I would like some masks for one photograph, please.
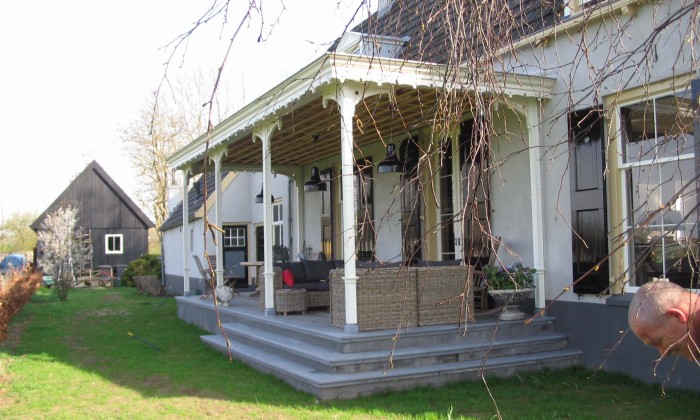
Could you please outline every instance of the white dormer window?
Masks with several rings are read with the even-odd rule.
[[[390,58],[397,58],[402,48],[410,38],[405,36],[400,38],[387,36],[366,34],[355,32],[346,32],[340,40],[336,49],[336,51],[356,55]]]
[[[565,7],[564,12],[564,16],[567,17],[580,12],[589,7],[591,7],[598,3],[599,3],[603,0],[564,0]]]

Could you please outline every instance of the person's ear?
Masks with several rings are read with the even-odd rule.
[[[670,308],[666,310],[666,315],[670,317],[678,318],[681,322],[686,323],[688,322],[688,317],[687,313],[680,309],[676,308]]]

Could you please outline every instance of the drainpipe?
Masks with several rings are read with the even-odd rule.
[[[183,251],[182,255],[183,261],[183,279],[184,277],[183,292],[184,297],[190,296],[189,260],[189,252],[190,248],[189,239],[189,220],[188,216],[189,210],[188,193],[188,189],[190,166],[188,166],[182,169],[182,187],[183,193],[182,210],[183,214],[182,229],[183,240],[182,238]]]
[[[539,113],[540,103],[536,100],[529,100],[525,107],[527,120],[529,147],[528,151],[529,155],[532,224],[533,228],[533,261],[536,271],[535,308],[540,309],[545,307],[546,296],[545,291],[546,279],[545,242],[544,211],[542,191],[542,151],[543,147],[539,127],[540,122]]]

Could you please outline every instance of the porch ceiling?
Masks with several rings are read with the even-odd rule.
[[[388,142],[392,137],[403,136],[414,130],[433,123],[438,105],[438,92],[444,88],[446,68],[442,65],[336,54],[329,54],[321,57],[216,126],[209,136],[204,135],[182,148],[168,159],[169,166],[178,169],[188,167],[195,173],[200,172],[206,151],[225,149],[226,153],[222,161],[222,167],[234,170],[260,170],[262,162],[262,142],[254,140],[253,131],[265,123],[280,121],[280,129],[274,130],[271,138],[272,166],[278,168],[303,166],[340,153],[340,114],[337,103],[331,100],[324,105],[323,97],[334,97],[338,86],[348,82],[367,87],[380,87],[383,94],[364,97],[356,106],[352,137],[357,147],[378,141]],[[498,91],[504,95],[537,98],[550,98],[553,79],[509,73],[500,75]],[[452,88],[483,92],[490,90],[472,82],[467,86],[448,86]],[[460,80],[471,80],[467,73],[460,75]],[[314,146],[313,135],[320,137]]]
[[[340,114],[336,102],[330,101],[325,109],[320,96],[305,105],[293,110],[281,118],[281,130],[276,130],[273,134],[271,142],[273,166],[300,166],[312,164],[313,161],[340,154]],[[395,91],[394,101],[389,95],[373,96],[357,104],[353,130],[354,143],[359,147],[377,141],[387,142],[390,138],[432,123],[437,100],[437,91],[405,89]],[[254,141],[250,134],[227,146],[229,152],[221,164],[231,167],[259,167],[262,162],[261,142]],[[318,141],[314,144],[313,135],[319,135]]]

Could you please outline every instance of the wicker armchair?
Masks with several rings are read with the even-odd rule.
[[[458,266],[424,267],[417,268],[418,312],[418,322],[420,326],[469,322],[474,322],[474,310],[473,266]]]
[[[403,267],[368,269],[357,269],[357,322],[359,331],[402,328],[429,325],[460,323],[473,320],[473,305],[472,278],[473,266],[456,266],[428,267]],[[345,302],[344,269],[336,269],[330,271],[331,305],[331,325],[345,327]]]
[[[415,269],[407,267],[394,267],[396,268],[357,269],[358,278],[357,289],[358,326],[360,331],[384,329],[392,329],[402,327],[413,327],[418,325],[417,305],[415,275]],[[345,304],[344,269],[335,269],[330,271],[331,293],[331,324],[335,326],[345,326]]]

